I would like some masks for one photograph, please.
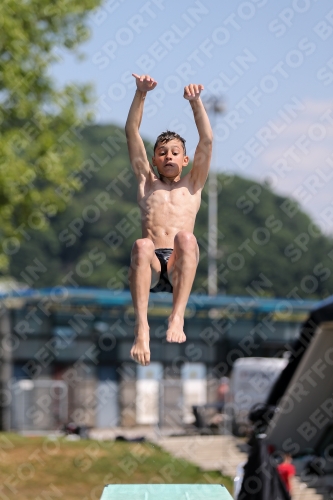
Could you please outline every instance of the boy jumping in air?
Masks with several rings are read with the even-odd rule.
[[[146,94],[157,86],[157,82],[148,75],[133,74],[136,80],[137,89],[130,108],[125,128],[131,164],[138,181],[138,202],[141,210],[142,226],[142,238],[135,241],[131,252],[130,287],[136,318],[135,339],[130,356],[137,362],[145,366],[150,363],[149,328],[147,316],[149,295],[150,291],[154,292],[165,291],[173,293],[173,309],[168,321],[166,336],[168,342],[185,342],[186,338],[183,330],[185,310],[193,283],[199,258],[199,251],[196,239],[193,233],[196,215],[201,204],[201,193],[208,175],[211,157],[213,136],[208,117],[200,97],[203,85],[189,84],[184,90],[184,98],[190,102],[199,136],[199,140],[194,156],[192,170],[181,179],[182,168],[188,165],[189,158],[186,154],[185,140],[175,133],[167,131],[157,137],[151,166],[148,160],[144,145],[139,132]],[[157,168],[159,177],[154,173],[153,166]]]

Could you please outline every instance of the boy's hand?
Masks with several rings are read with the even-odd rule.
[[[142,75],[132,74],[132,76],[134,76],[136,80],[137,89],[140,91],[145,92],[152,90],[156,87],[157,83],[157,81],[156,81],[148,75]]]
[[[201,92],[204,88],[204,86],[200,84],[190,84],[187,86],[185,86],[184,91],[184,98],[191,101],[192,100],[197,100],[200,98],[200,94]]]

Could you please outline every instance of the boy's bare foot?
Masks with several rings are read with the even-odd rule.
[[[140,328],[136,329],[135,334],[135,338],[130,354],[133,360],[142,365],[146,366],[150,364],[149,331],[149,327],[143,329],[144,333]]]
[[[168,322],[168,328],[166,334],[166,338],[167,342],[182,343],[186,341],[186,337],[184,332],[183,329],[184,324],[184,320],[182,317],[174,316],[170,316]]]

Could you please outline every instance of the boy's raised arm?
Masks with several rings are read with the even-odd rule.
[[[154,89],[158,83],[148,75],[142,75],[132,74],[136,79],[137,89],[130,108],[125,126],[128,148],[130,159],[134,172],[137,177],[148,175],[151,169],[147,156],[143,141],[139,133],[139,130],[142,118],[144,106],[144,102],[147,92]]]
[[[212,151],[213,137],[212,130],[208,116],[204,106],[200,98],[200,94],[203,89],[203,85],[191,84],[184,88],[184,98],[190,101],[199,136],[199,141],[195,153],[193,161],[193,166],[190,174],[193,181],[199,188],[204,186],[209,171]]]

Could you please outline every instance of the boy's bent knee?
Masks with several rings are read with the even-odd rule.
[[[155,248],[153,243],[150,239],[146,238],[141,238],[143,239],[139,239],[134,242],[132,250],[132,254],[137,255],[145,255],[149,256],[153,255]]]
[[[193,233],[186,231],[182,231],[178,232],[175,238],[175,245],[181,249],[182,250],[197,250],[197,241]]]

